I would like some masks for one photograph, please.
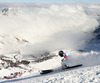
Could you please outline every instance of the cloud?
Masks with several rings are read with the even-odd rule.
[[[47,50],[51,51],[57,49],[75,49],[83,47],[83,44],[84,46],[86,40],[90,37],[91,33],[95,28],[97,25],[98,27],[98,23],[95,18],[93,18],[85,14],[84,9],[83,10],[82,6],[74,5],[76,6],[70,5],[58,5],[52,4],[46,7],[39,7],[35,6],[31,7],[18,8],[24,13],[18,13],[18,15],[16,16],[12,15],[4,16],[0,16],[0,34],[4,34],[18,36],[23,38],[30,42],[30,44],[25,45],[18,49],[21,49],[21,53],[26,54],[31,54],[36,50],[40,51],[41,50]]]

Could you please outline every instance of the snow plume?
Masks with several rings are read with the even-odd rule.
[[[27,6],[23,8],[18,7],[18,9],[22,11],[21,13],[13,15],[2,15],[2,13],[1,12],[0,21],[0,34],[3,35],[7,35],[18,36],[30,42],[24,45],[19,48],[21,54],[32,54],[35,52],[46,51],[50,51],[58,49],[67,49],[65,48],[72,49],[77,49],[83,47],[83,44],[84,46],[86,40],[91,37],[91,32],[95,30],[96,26],[98,26],[98,23],[95,18],[93,18],[85,14],[84,9],[83,10],[82,6],[74,5],[76,6],[70,5],[59,5],[51,4],[51,5],[44,7],[30,6],[32,7]]]

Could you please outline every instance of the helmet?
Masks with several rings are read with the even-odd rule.
[[[62,58],[63,57],[63,53],[65,53],[61,50],[60,52],[59,50],[59,54]]]

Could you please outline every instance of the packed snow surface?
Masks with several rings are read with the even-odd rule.
[[[95,83],[99,83],[100,81],[100,66],[94,66],[92,67],[82,68],[71,70],[67,70],[66,72],[66,70],[61,72],[51,73],[53,74],[41,75],[43,76],[40,75],[29,77],[18,79],[19,80],[16,79],[12,81],[13,80],[6,81],[4,82],[8,82],[9,83],[9,82],[14,83],[25,83],[23,82],[28,83],[92,83],[90,82]]]
[[[70,69],[57,71],[49,74],[44,75],[40,75],[41,70],[50,69],[57,69],[61,68],[61,57],[57,56],[52,59],[38,63],[34,64],[30,64],[30,65],[33,70],[32,72],[29,72],[30,69],[26,70],[18,68],[9,68],[2,71],[0,72],[3,73],[5,76],[5,72],[7,72],[6,75],[15,72],[25,71],[27,72],[23,74],[22,77],[20,77],[8,80],[4,79],[6,80],[1,80],[1,83],[3,82],[4,83],[10,83],[8,82],[15,83],[34,83],[32,82],[37,83],[50,83],[48,82],[54,83],[69,82],[71,83],[76,82],[74,83],[80,82],[78,83],[83,82],[81,83],[88,82],[99,82],[100,80],[100,56],[99,58],[100,53],[96,52],[93,52],[93,51],[89,53],[88,52],[86,53],[82,53],[75,51],[70,51],[71,55],[68,56],[67,65],[71,66],[77,64],[81,63],[84,65],[81,67]],[[78,56],[82,55],[81,56],[81,57]]]

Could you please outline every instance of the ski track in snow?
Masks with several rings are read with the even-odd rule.
[[[0,83],[92,83],[90,82],[95,83],[99,83],[100,81],[100,66],[92,66],[94,67],[89,67],[76,69],[66,70],[59,72],[55,72],[50,74],[40,75],[33,76],[22,78],[10,80],[5,81],[1,82]]]
[[[67,57],[69,57],[68,61],[70,62],[67,62],[71,64],[70,65],[81,63],[83,62],[83,66],[81,67],[65,70],[61,71],[53,72],[49,74],[41,75],[39,75],[39,72],[35,74],[33,70],[33,75],[31,72],[29,75],[29,72],[27,76],[27,74],[23,76],[20,78],[18,78],[10,80],[1,81],[0,83],[25,83],[23,82],[28,83],[67,83],[65,82],[70,83],[74,83],[72,82],[77,83],[77,82],[82,83],[96,82],[98,83],[100,80],[100,56],[99,58],[100,53],[98,52],[93,51],[91,52],[83,52],[83,53],[75,51],[71,51],[70,53],[72,54]],[[35,70],[48,69],[53,69],[61,66],[60,61],[61,63],[61,57],[54,57],[54,58],[49,60],[38,63],[33,66]],[[48,64],[50,65],[47,65]],[[97,65],[99,66],[96,66]]]

